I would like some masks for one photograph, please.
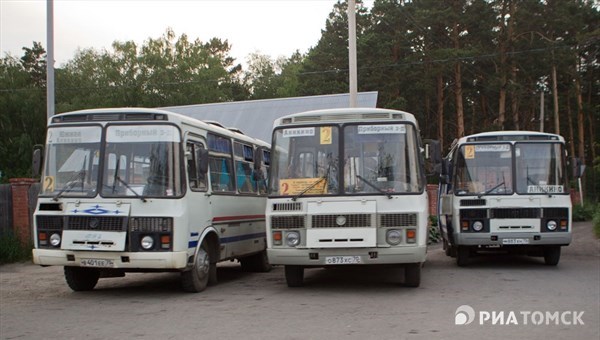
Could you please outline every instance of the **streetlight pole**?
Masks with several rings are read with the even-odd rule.
[[[55,108],[54,104],[55,102],[54,65],[54,51],[53,8],[53,0],[47,0],[47,61],[46,59],[47,73],[46,77],[47,83],[47,118],[49,119],[53,116],[55,112]]]
[[[356,20],[355,13],[356,5],[355,0],[348,0],[348,21],[349,43],[349,87],[350,101],[349,106],[352,108],[357,106],[357,71],[356,48]]]

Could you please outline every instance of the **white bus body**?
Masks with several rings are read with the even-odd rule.
[[[360,108],[356,109],[336,109],[306,112],[283,117],[275,121],[272,143],[271,172],[269,180],[269,195],[266,208],[268,253],[269,263],[284,265],[287,284],[292,287],[303,285],[304,268],[343,265],[373,265],[384,264],[405,266],[406,285],[417,287],[420,283],[420,268],[426,258],[428,215],[428,202],[418,126],[413,114],[393,110]]]
[[[53,116],[49,122],[40,194],[34,216],[34,241],[33,260],[37,265],[63,265],[67,282],[73,290],[92,290],[100,277],[123,276],[125,272],[170,271],[181,272],[183,289],[197,293],[216,281],[216,262],[237,258],[247,270],[265,271],[270,268],[266,259],[265,217],[266,187],[265,175],[270,152],[268,144],[225,128],[166,111],[147,109],[128,108],[83,110]]]
[[[470,256],[480,251],[509,251],[544,256],[546,264],[555,265],[559,262],[561,246],[569,245],[572,236],[571,205],[566,172],[566,156],[563,137],[554,134],[524,131],[501,131],[482,133],[464,137],[457,141],[447,156],[439,192],[439,225],[447,255],[455,257],[459,266],[466,265]]]

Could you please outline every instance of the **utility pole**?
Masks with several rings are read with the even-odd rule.
[[[46,62],[47,68],[47,74],[46,78],[47,82],[47,118],[50,119],[54,115],[55,111],[55,86],[54,79],[55,81],[54,72],[54,43],[53,16],[53,0],[47,0],[47,58]]]
[[[349,108],[357,107],[357,71],[356,48],[356,19],[355,15],[356,5],[355,0],[348,0],[348,21],[349,43],[349,89],[350,99]]]

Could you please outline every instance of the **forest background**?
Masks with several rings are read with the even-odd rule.
[[[578,158],[587,166],[583,179],[585,195],[595,201],[600,198],[600,142],[597,137],[600,121],[600,5],[591,0],[376,0],[370,10],[356,0],[358,91],[379,91],[377,107],[405,110],[416,115],[422,131],[422,138],[440,139],[445,153],[455,138],[473,133],[496,130],[531,130],[557,133],[566,137],[569,156]],[[347,1],[338,1],[333,7],[320,38],[306,53],[297,52],[290,56],[276,58],[256,53],[248,56],[245,65],[229,55],[231,47],[225,37],[215,37],[207,41],[192,40],[184,33],[178,34],[168,27],[161,37],[150,37],[140,45],[132,41],[115,41],[109,49],[80,49],[70,60],[56,68],[56,113],[98,107],[156,107],[342,93],[348,93],[348,40]],[[32,46],[23,48],[23,56],[6,55],[0,61],[0,182],[5,183],[10,178],[31,176],[31,153],[34,145],[44,143],[46,127],[46,52],[41,42],[33,42]],[[543,107],[544,121],[539,119]]]

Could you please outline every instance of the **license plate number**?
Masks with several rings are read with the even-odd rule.
[[[502,240],[502,244],[507,245],[518,245],[529,244],[529,239],[516,238],[514,239],[504,239]]]
[[[114,261],[110,259],[81,259],[80,264],[81,266],[86,267],[96,267],[109,268],[114,267]]]
[[[334,265],[353,264],[358,264],[362,263],[362,260],[360,256],[329,256],[325,258],[325,263],[329,265]]]

